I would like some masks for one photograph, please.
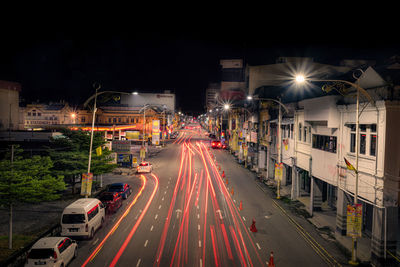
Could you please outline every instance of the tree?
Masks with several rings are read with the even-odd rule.
[[[63,175],[72,184],[72,193],[75,193],[76,177],[87,172],[90,141],[90,135],[88,132],[80,131],[74,131],[67,129],[62,129],[63,136],[52,139],[53,148],[49,150],[49,155],[52,159],[54,163],[53,169],[56,174]],[[103,133],[95,132],[93,140],[93,149],[91,167],[91,172],[95,175],[111,172],[116,166],[115,164],[111,164],[110,151],[106,149],[100,156],[96,155],[95,149],[100,146],[104,146],[106,142],[103,137]]]
[[[16,147],[15,150],[13,145],[8,157],[0,161],[0,205],[9,208],[10,219],[9,222],[9,248],[12,249],[12,209],[14,205],[21,203],[31,203],[54,200],[59,198],[61,194],[61,191],[65,189],[65,184],[63,180],[63,176],[57,175],[56,176],[51,173],[51,169],[53,165],[50,157],[34,156],[31,158],[24,158],[19,155],[23,152]]]

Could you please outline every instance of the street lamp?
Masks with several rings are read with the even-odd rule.
[[[366,90],[359,86],[357,82],[355,83],[343,80],[328,79],[324,80],[318,79],[307,79],[302,75],[297,75],[295,78],[296,83],[300,84],[307,81],[314,82],[331,82],[335,84],[331,85],[326,85],[322,87],[322,90],[327,93],[333,89],[337,90],[342,96],[345,92],[344,91],[343,84],[349,85],[357,90],[356,107],[356,133],[355,148],[356,152],[355,175],[356,180],[355,183],[354,206],[358,204],[358,172],[359,150],[359,118],[362,112],[363,111],[359,112],[359,98],[360,92],[365,96],[372,105],[376,104],[375,103],[371,96],[367,92]],[[352,255],[351,261],[348,262],[352,265],[358,265],[357,260],[357,236],[353,235],[352,238],[353,242]],[[357,69],[361,72],[361,76],[364,72],[361,69]],[[334,86],[339,86],[340,88],[338,89]],[[353,77],[356,78],[354,74],[353,73]]]
[[[278,161],[279,169],[282,162],[282,152],[281,147],[282,139],[281,126],[282,116],[281,107],[283,107],[286,113],[290,113],[287,107],[280,100],[269,98],[265,98],[253,97],[249,95],[247,98],[249,100],[261,100],[271,101],[276,103],[279,104],[278,126],[278,142],[279,146],[278,153]],[[281,175],[279,176],[277,180],[278,183],[277,188],[277,199],[280,199],[280,191]]]

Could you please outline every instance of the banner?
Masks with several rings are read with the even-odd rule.
[[[275,165],[275,180],[278,181],[278,180],[282,181],[283,171],[283,163],[277,164],[276,162]]]
[[[82,174],[81,185],[81,195],[84,196],[91,196],[91,192],[93,179],[93,173],[84,173]]]
[[[347,205],[347,236],[356,237],[361,237],[362,235],[361,231],[362,229],[362,204],[356,204],[354,205]]]

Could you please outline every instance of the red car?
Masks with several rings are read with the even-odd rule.
[[[215,140],[211,142],[211,147],[214,149],[218,149],[220,148],[225,149],[227,148],[226,144],[222,144],[221,141],[217,140]]]
[[[106,208],[106,212],[110,213],[114,213],[121,207],[122,203],[122,196],[120,193],[116,192],[103,192],[100,196],[100,201],[104,204]]]

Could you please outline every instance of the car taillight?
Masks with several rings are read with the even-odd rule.
[[[55,250],[53,253],[53,258],[54,262],[57,262],[57,254]]]
[[[88,224],[86,224],[85,226],[85,230],[87,233],[89,229],[88,228]]]

